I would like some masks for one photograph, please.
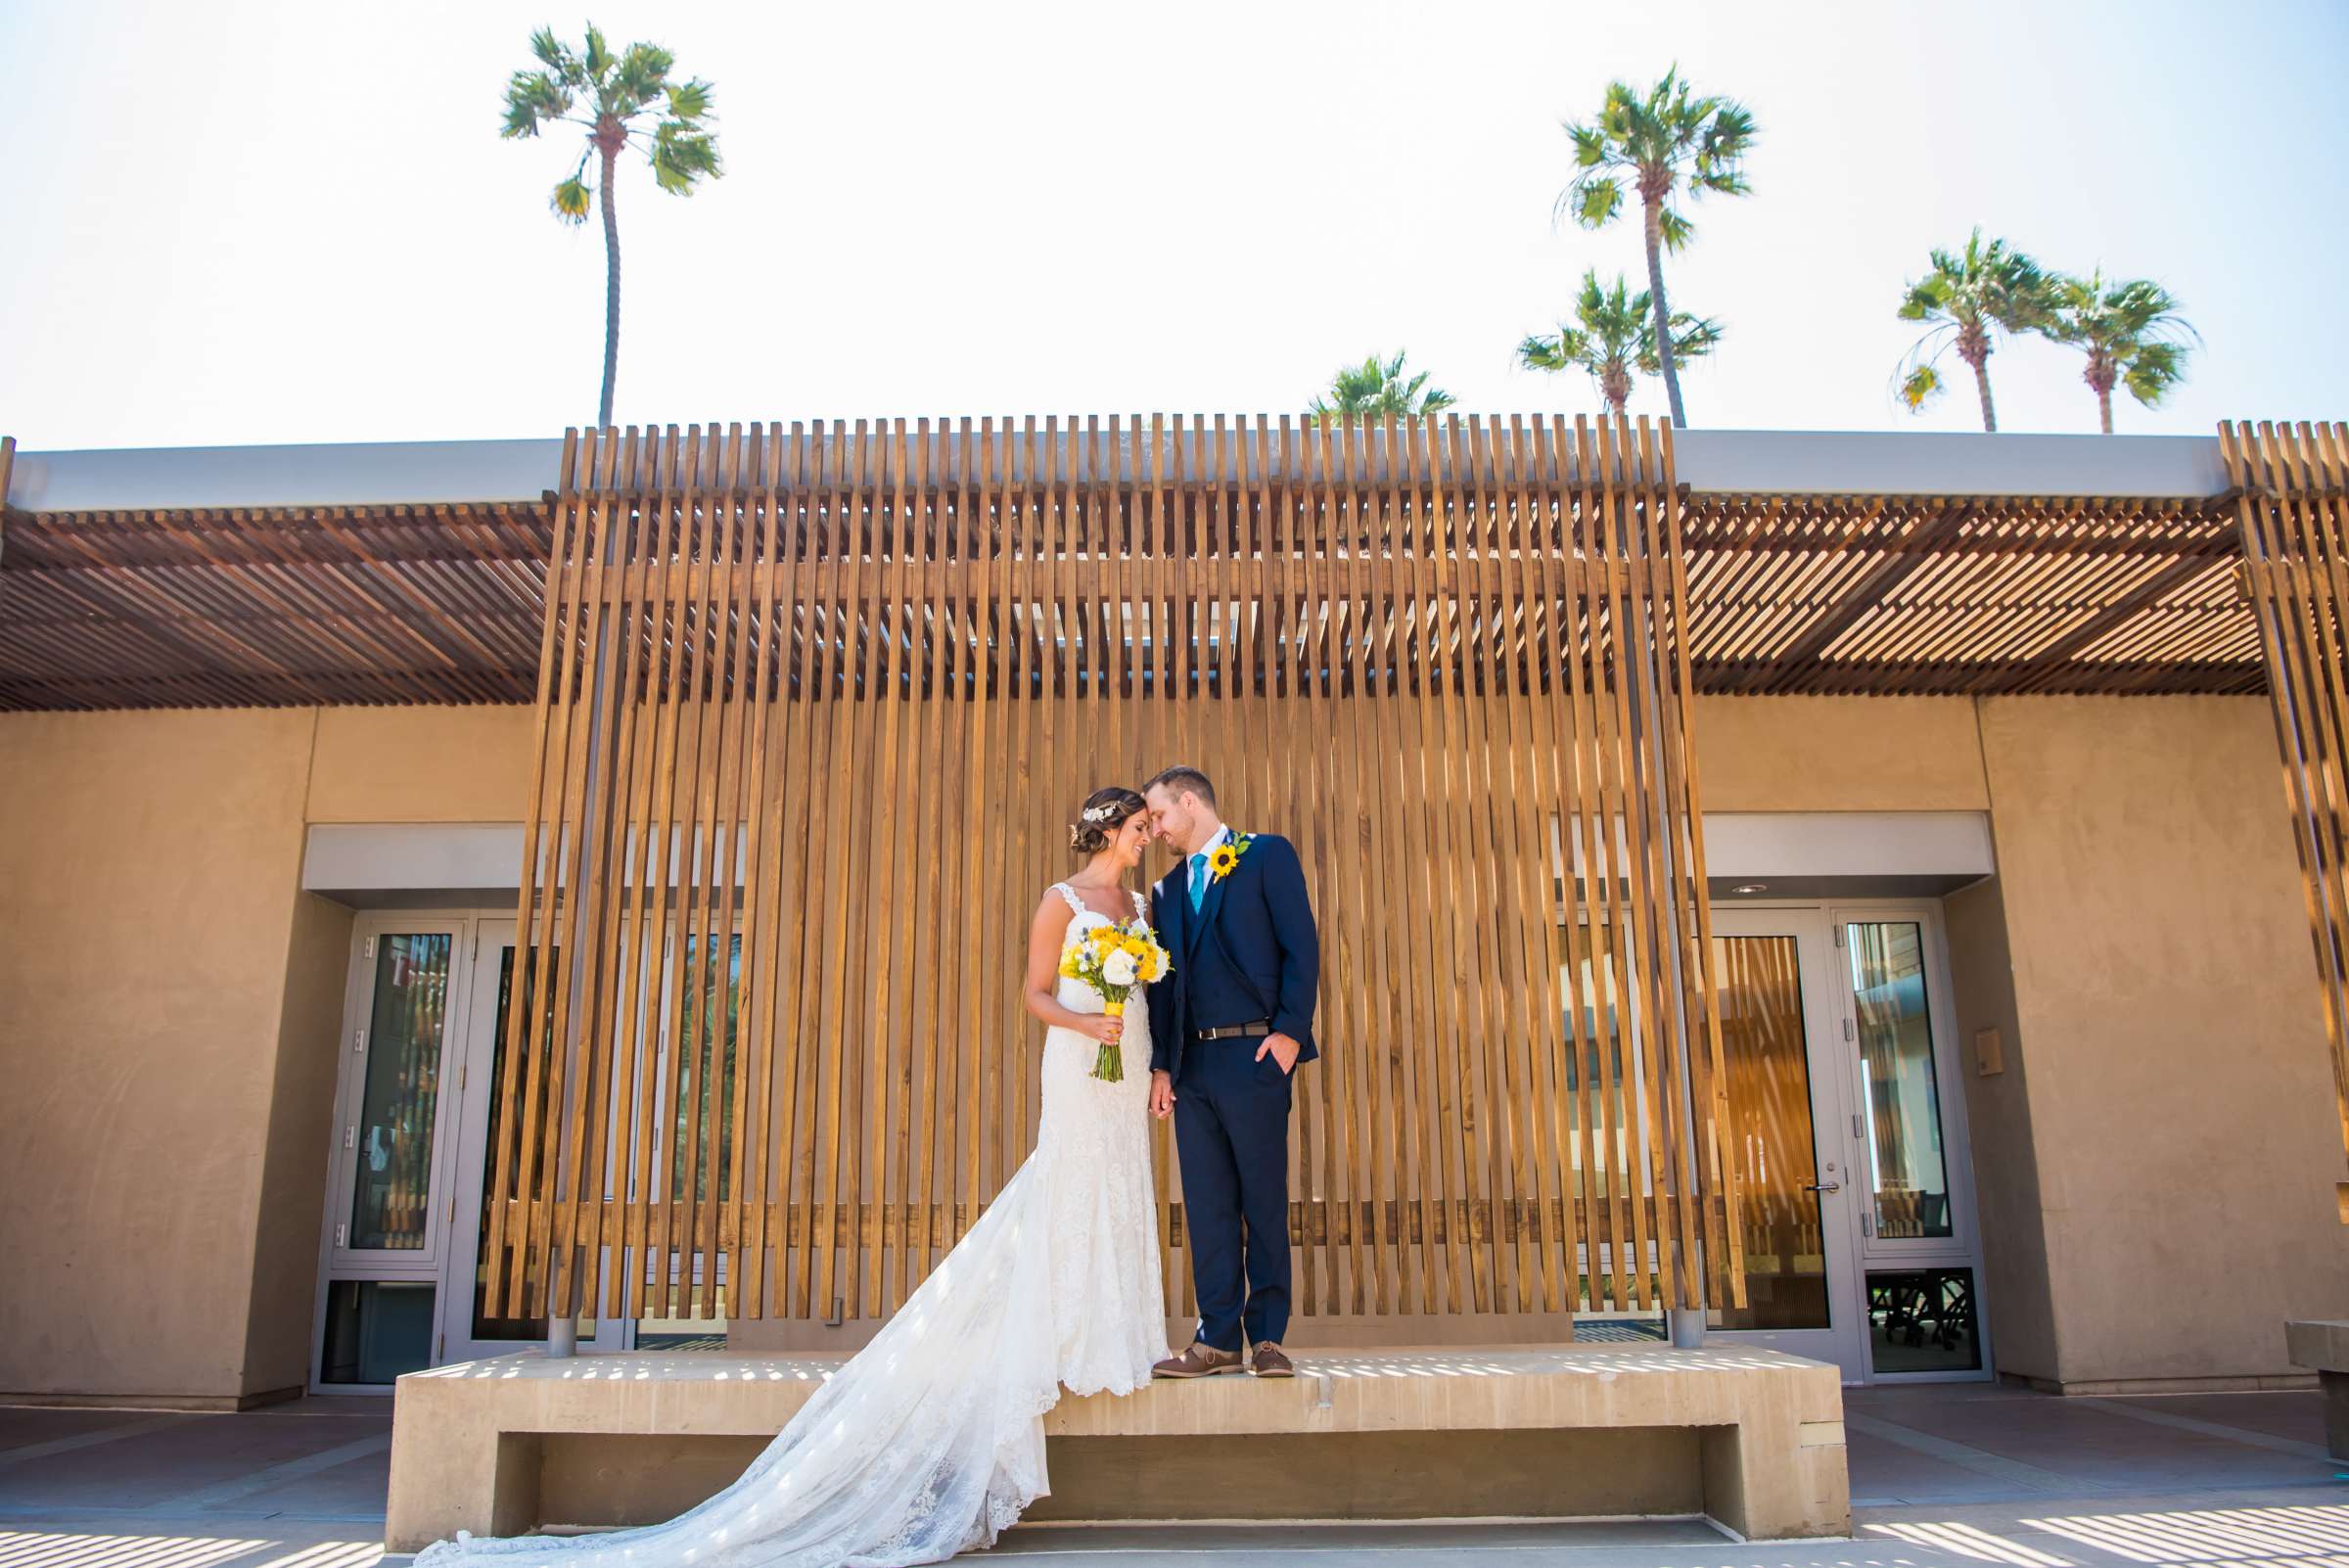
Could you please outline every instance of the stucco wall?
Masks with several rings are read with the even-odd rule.
[[[2004,1367],[2054,1382],[2288,1375],[2278,1327],[2285,1314],[2334,1312],[2349,1295],[2349,1242],[2330,1208],[2341,1162],[2298,888],[2263,699],[1711,699],[1694,710],[1705,802],[1712,810],[1991,810],[2001,874],[1947,901],[1960,1045],[1993,1023],[2004,1033],[2006,1073],[1966,1082],[1997,1344]],[[327,1123],[348,950],[349,910],[297,891],[304,822],[514,822],[523,816],[532,720],[525,708],[0,715],[0,1391],[232,1400],[299,1384],[309,1350]]]
[[[2039,1381],[2056,1381],[2058,1366],[2046,1212],[2039,1176],[2039,1136],[2055,1131],[2034,1123],[2030,1090],[2033,1058],[2020,1030],[2001,881],[1994,876],[1943,900],[1952,973],[1953,1001],[1983,1247],[1982,1303],[1996,1339],[1995,1360],[2001,1372]],[[2002,1072],[1982,1077],[1974,1067],[1974,1037],[1985,1028],[1999,1031]]]
[[[2114,1380],[2288,1376],[2280,1323],[2287,1316],[2336,1315],[2349,1295],[2349,1235],[2338,1221],[2333,1191],[2342,1157],[2304,911],[2264,699],[2176,698],[2108,700],[2034,698],[1985,701],[1981,723],[2018,1032],[2008,1055],[2022,1054],[2051,1292],[2054,1369],[2036,1375],[2091,1386]],[[1979,1187],[1998,1178],[1978,1158]]]
[[[456,708],[331,708],[320,711],[308,816],[311,822],[519,822],[526,817],[534,732],[533,709],[526,706],[483,706]]]
[[[314,996],[317,949],[334,917],[295,913],[313,715],[303,711],[0,716],[0,1104],[7,1106],[0,1175],[0,1393],[83,1395],[202,1404],[231,1402],[301,1381],[273,1331],[255,1353],[254,1282],[263,1280],[271,1321],[282,1322],[291,1296],[283,1276],[308,1268],[266,1222],[289,1195],[309,1188],[311,1259],[328,1104],[316,1087],[332,1071],[333,1038],[292,1039],[322,1014]],[[311,972],[290,992],[290,956],[300,951]],[[296,1128],[307,1140],[307,1163],[293,1158]]]
[[[1689,719],[1697,752],[1701,802],[1707,811],[1883,811],[1984,810],[1988,807],[1973,704],[1964,698],[1835,698],[1792,697],[1703,697],[1694,704]]]

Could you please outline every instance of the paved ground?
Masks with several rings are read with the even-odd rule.
[[[2114,1564],[2349,1568],[2349,1469],[2325,1456],[2318,1396],[2292,1393],[2065,1401],[1976,1384],[1852,1391],[1846,1397],[1858,1537],[1846,1543],[1733,1544],[1700,1521],[1605,1522],[1565,1526],[1363,1526],[1262,1528],[1030,1528],[1007,1535],[994,1556],[1051,1556],[1055,1568],[1196,1568],[1271,1560],[1286,1568],[1352,1563],[1393,1568],[1917,1568],[1993,1563],[2018,1568],[2098,1568]],[[378,1559],[389,1443],[389,1401],[321,1398],[230,1416],[0,1407],[0,1568],[370,1568]]]

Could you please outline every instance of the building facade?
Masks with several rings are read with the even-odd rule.
[[[1399,445],[1331,465],[1142,474],[1138,429],[1100,466],[890,468],[839,489],[1160,496],[1200,482],[1172,532],[1136,500],[996,506],[1073,530],[1032,554],[947,548],[947,502],[858,506],[831,547],[800,494],[795,447],[727,508],[643,499],[681,490],[632,442],[594,472],[585,442],[16,455],[0,550],[0,1397],[216,1408],[345,1388],[546,1337],[546,1290],[565,1297],[580,1347],[857,1344],[998,1182],[1032,1121],[1024,1040],[997,1005],[1059,822],[1104,754],[1127,773],[1181,756],[1231,779],[1232,819],[1298,837],[1338,947],[1323,992],[1331,1072],[1300,1090],[1298,1344],[1446,1344],[1662,1334],[1672,1307],[1867,1379],[2002,1375],[2074,1392],[2297,1385],[2281,1327],[2349,1300],[2337,1092],[2258,625],[2235,584],[2235,493],[2216,440],[1678,434],[1678,451],[1605,475],[1505,445],[1497,427],[1428,488],[1472,500],[1415,512]],[[608,652],[582,658],[570,749],[544,649],[605,647],[560,605],[640,628],[688,624],[621,574],[651,559],[714,561],[755,616],[699,587],[692,660],[646,657],[712,704],[705,768],[685,771],[647,678]],[[1645,643],[1572,575],[1622,545],[1409,523],[1609,515],[1606,483],[1639,487],[1653,556],[1686,572]],[[647,880],[680,915],[667,950],[592,933],[588,845],[650,843],[708,844],[698,882]],[[802,545],[566,555],[619,497],[639,533],[663,516],[800,519]],[[572,950],[609,953],[605,1078],[533,1078]],[[808,942],[873,882],[922,895],[898,945],[858,960]],[[1345,546],[1253,542],[1215,506],[1242,519],[1347,519]],[[1574,747],[1574,702],[1628,691],[1615,746],[1627,762]],[[1172,563],[1136,612],[1100,580],[1110,560]],[[1703,859],[1677,862],[1669,795],[1681,771]],[[570,1226],[580,1246],[490,1245],[506,1223]],[[647,815],[662,778],[707,790],[708,807]],[[1663,1018],[1710,965],[1684,1019],[1678,1081]],[[883,539],[877,518],[925,520],[919,551]],[[1658,866],[1643,874],[1639,801],[1654,798]],[[760,837],[758,821],[801,823],[794,850]],[[616,874],[607,931],[634,928]],[[540,1136],[550,1183],[524,1190]]]

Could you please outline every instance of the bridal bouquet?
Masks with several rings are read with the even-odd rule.
[[[1136,985],[1154,983],[1171,971],[1171,958],[1145,922],[1138,918],[1128,923],[1099,925],[1067,948],[1058,973],[1085,983],[1103,998],[1108,1016],[1123,1016],[1129,993]],[[1116,1042],[1102,1042],[1092,1076],[1113,1083],[1123,1081],[1122,1046]]]

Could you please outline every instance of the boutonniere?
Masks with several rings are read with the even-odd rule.
[[[1253,843],[1253,835],[1235,835],[1210,853],[1208,863],[1212,881],[1221,881],[1235,869],[1241,856]]]

